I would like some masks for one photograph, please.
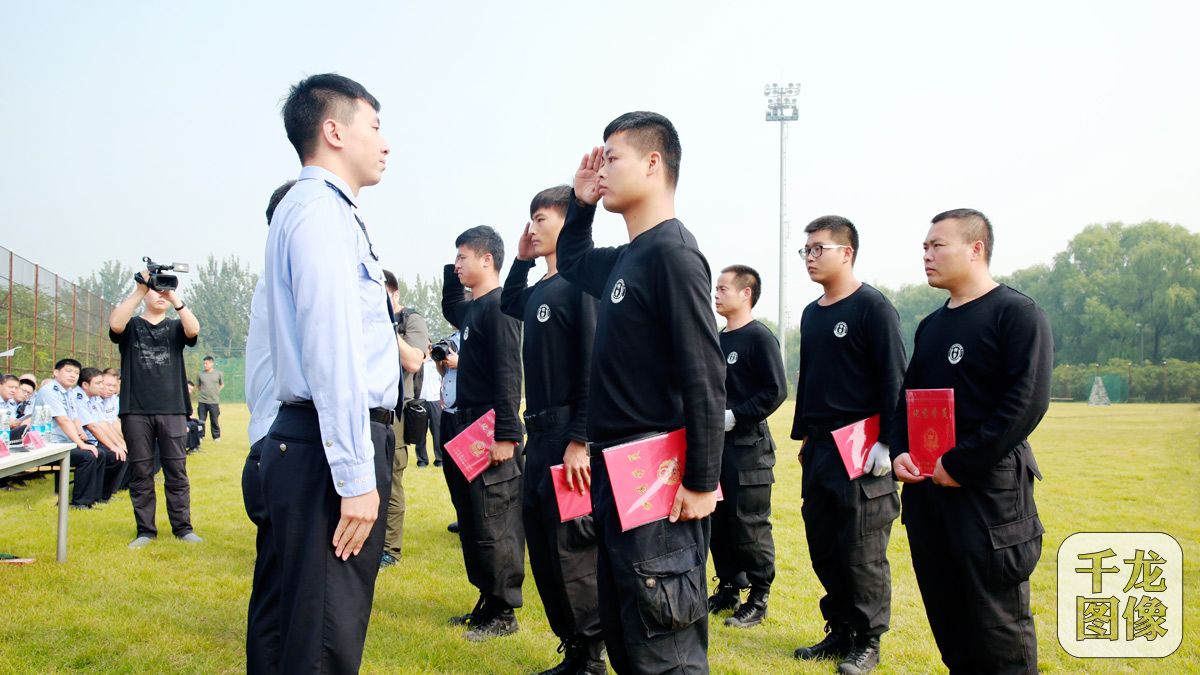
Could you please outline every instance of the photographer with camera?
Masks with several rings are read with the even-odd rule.
[[[177,296],[178,278],[165,272],[187,270],[183,265],[162,266],[145,258],[147,269],[134,275],[135,287],[128,297],[114,309],[109,319],[110,339],[119,346],[123,384],[119,408],[122,432],[128,445],[128,467],[132,474],[129,489],[138,535],[128,546],[135,550],[151,543],[158,536],[155,522],[154,447],[158,445],[165,482],[164,490],[173,534],[184,542],[197,543],[203,540],[194,533],[190,519],[190,489],[186,471],[184,441],[187,431],[186,419],[191,408],[183,349],[196,346],[200,326],[196,317]],[[167,308],[173,308],[179,318],[167,318]],[[144,306],[141,316],[132,316],[140,304]]]

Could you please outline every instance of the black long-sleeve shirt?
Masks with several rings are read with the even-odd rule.
[[[491,407],[495,409],[495,440],[521,442],[524,434],[519,416],[521,381],[520,344],[520,324],[500,310],[501,289],[497,288],[472,300],[466,300],[465,291],[454,271],[453,264],[444,267],[442,307],[444,318],[461,331],[455,406],[459,408]]]
[[[1005,457],[1035,429],[1048,408],[1053,355],[1052,333],[1045,315],[1032,299],[1002,284],[981,297],[954,309],[944,305],[921,321],[916,331],[913,356],[905,375],[903,389],[953,388],[954,396],[956,445],[942,457],[943,468],[958,482],[966,486],[985,477],[993,465]],[[895,410],[891,449],[893,459],[908,450],[906,400],[901,392]]]
[[[567,431],[570,440],[586,442],[589,379],[596,320],[596,300],[558,274],[538,281],[531,287],[527,285],[528,271],[534,267],[534,261],[515,260],[505,281],[501,298],[501,307],[504,313],[523,322],[524,335],[522,352],[525,374],[526,409],[533,413],[561,406],[570,406],[572,411]]]
[[[765,325],[756,320],[734,331],[724,331],[719,334],[720,345],[726,361],[726,407],[733,412],[738,426],[752,427],[765,420],[780,406],[787,396],[786,377],[778,340]]]
[[[572,198],[557,245],[559,274],[600,300],[590,382],[588,437],[593,442],[607,442],[642,434],[686,428],[687,448],[683,486],[702,493],[715,490],[719,481],[724,432],[725,372],[710,301],[711,277],[707,261],[699,250],[694,236],[676,219],[667,220],[635,237],[630,243],[614,248],[595,248],[590,230],[596,207],[582,207]]]
[[[799,441],[805,437],[809,428],[814,426],[827,431],[875,415],[880,414],[880,440],[886,443],[891,433],[894,404],[904,376],[905,358],[898,312],[881,292],[864,283],[855,292],[831,305],[823,306],[813,300],[802,313],[800,364],[792,438]]]

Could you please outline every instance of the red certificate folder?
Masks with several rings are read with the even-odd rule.
[[[590,514],[592,510],[591,497],[586,491],[581,495],[577,489],[572,490],[567,486],[565,468],[563,464],[550,467],[550,472],[560,517],[560,522],[566,522]]]
[[[612,447],[603,451],[622,531],[626,531],[642,525],[668,517],[685,470],[686,445],[685,429],[678,430]],[[722,500],[721,489],[717,487],[717,499]]]
[[[495,410],[490,410],[456,436],[445,444],[445,449],[470,483],[491,464],[490,450],[494,441]]]
[[[833,431],[832,436],[851,480],[861,477],[865,473],[864,466],[871,449],[878,440],[880,421],[880,416],[876,415]]]
[[[955,445],[954,389],[914,389],[906,391],[909,452],[911,457],[922,475],[932,475],[938,459]]]

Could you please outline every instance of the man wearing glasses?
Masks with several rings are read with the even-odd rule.
[[[877,666],[880,656],[880,637],[888,628],[890,616],[890,569],[886,554],[892,522],[900,512],[897,488],[890,474],[889,448],[882,442],[873,444],[861,477],[851,480],[830,432],[875,415],[881,415],[879,440],[889,439],[892,412],[903,380],[905,357],[896,310],[878,290],[857,280],[853,272],[859,241],[856,228],[846,217],[824,216],[808,224],[805,248],[800,249],[810,278],[823,286],[823,294],[804,309],[801,326],[801,352],[792,439],[801,440],[802,512],[813,569],[826,591],[819,604],[826,623],[826,636],[816,644],[795,650],[797,659],[837,658],[840,673],[865,673]]]

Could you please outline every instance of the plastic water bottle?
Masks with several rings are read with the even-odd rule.
[[[10,444],[11,440],[10,423],[10,410],[6,407],[0,408],[0,440],[6,445]]]

